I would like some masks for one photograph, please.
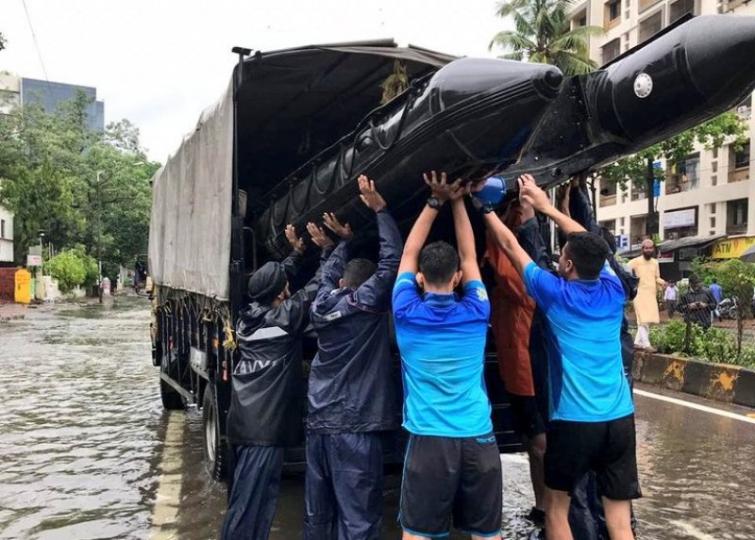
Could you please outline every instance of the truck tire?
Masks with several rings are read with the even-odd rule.
[[[161,398],[164,409],[169,410],[184,410],[184,402],[182,396],[169,385],[164,380],[160,379],[160,390]]]
[[[205,465],[211,478],[218,481],[225,481],[227,472],[227,452],[228,450],[226,441],[221,435],[221,428],[218,405],[215,393],[214,383],[211,380],[206,386],[203,400],[202,411],[204,438],[204,451]]]

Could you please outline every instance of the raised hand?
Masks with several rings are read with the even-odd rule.
[[[530,204],[535,210],[542,212],[551,205],[547,194],[537,185],[533,177],[529,174],[524,174],[518,178],[519,190],[519,195],[520,201]]]
[[[334,213],[326,213],[323,214],[323,219],[325,226],[338,236],[344,240],[350,240],[353,236],[353,232],[349,223],[341,224]]]
[[[566,183],[558,187],[556,191],[556,199],[558,206],[559,210],[566,215],[570,215],[570,193],[572,185],[571,183]]]
[[[285,234],[286,238],[291,246],[293,250],[301,254],[305,252],[305,244],[303,239],[297,235],[296,229],[292,224],[288,224],[285,229]]]
[[[447,180],[447,173],[441,172],[439,176],[434,170],[429,173],[423,173],[423,178],[426,184],[430,187],[432,196],[442,201],[457,199],[464,196],[467,190],[458,190],[461,186],[461,179],[458,179],[454,182],[449,184]]]
[[[334,244],[333,240],[325,233],[323,229],[312,222],[308,222],[306,227],[308,232],[309,233],[313,243],[322,249],[325,249],[333,246]]]
[[[358,182],[360,193],[360,197],[364,204],[377,213],[386,208],[386,202],[377,190],[376,190],[374,181],[363,175],[359,175]]]

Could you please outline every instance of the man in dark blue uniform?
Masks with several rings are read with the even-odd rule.
[[[340,237],[341,241],[321,266],[322,279],[311,312],[311,320],[318,333],[318,353],[312,363],[309,381],[307,429],[307,464],[305,496],[305,538],[309,540],[327,540],[331,538],[354,540],[379,538],[382,513],[383,454],[381,432],[399,428],[401,417],[398,385],[392,374],[388,317],[391,291],[396,275],[403,244],[396,223],[387,211],[385,201],[375,188],[374,182],[362,175],[358,181],[362,201],[376,214],[380,244],[378,266],[366,259],[353,259],[347,263],[349,242],[352,236],[350,227],[340,223],[332,213],[324,216],[325,225]]]
[[[235,462],[226,515],[221,536],[223,540],[267,540],[275,512],[285,447],[300,444],[304,389],[302,366],[302,337],[309,322],[309,308],[315,297],[319,283],[319,272],[297,293],[290,295],[289,284],[298,271],[305,246],[290,224],[286,230],[286,235],[293,248],[291,255],[282,262],[267,262],[250,277],[248,289],[252,302],[240,315],[237,327],[237,335],[240,357],[232,375],[232,394],[228,420],[228,435],[234,451]],[[327,255],[334,244],[324,233],[315,229],[312,239]]]

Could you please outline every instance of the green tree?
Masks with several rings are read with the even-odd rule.
[[[699,144],[708,149],[718,148],[728,141],[737,149],[747,140],[747,126],[736,113],[727,112],[711,120],[649,147],[635,154],[621,159],[602,168],[599,172],[601,179],[624,189],[630,179],[635,186],[644,184],[648,205],[646,225],[646,235],[652,236],[658,232],[657,213],[655,208],[654,183],[665,178],[666,171],[654,168],[656,160],[665,159],[669,173],[678,169],[690,153],[694,150],[695,144]]]
[[[752,315],[751,302],[755,288],[755,264],[745,262],[738,259],[729,259],[722,262],[706,261],[696,259],[693,263],[693,271],[704,278],[706,282],[715,277],[727,297],[733,297],[737,303],[737,329],[736,352],[737,357],[741,356],[744,331],[744,321]]]
[[[503,18],[513,18],[515,29],[502,31],[495,35],[489,44],[489,50],[498,47],[505,51],[502,58],[550,64],[558,67],[566,75],[585,74],[597,68],[597,64],[589,58],[589,37],[602,35],[604,31],[601,27],[591,26],[576,27],[572,29],[567,12],[572,0],[510,0],[499,3],[497,7],[497,15]]]
[[[100,255],[113,273],[118,264],[132,264],[136,257],[146,252],[151,196],[150,178],[160,165],[149,161],[139,143],[138,129],[126,120],[109,125],[103,133],[90,131],[86,125],[86,110],[90,100],[82,93],[50,115],[35,105],[28,105],[0,118],[0,202],[15,213],[15,259],[23,264],[29,246],[38,242],[39,232],[44,230],[46,239],[58,250],[81,245],[88,256]]]

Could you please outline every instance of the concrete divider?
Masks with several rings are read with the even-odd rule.
[[[642,351],[635,351],[633,369],[633,375],[635,380],[720,401],[755,407],[755,370],[739,366],[710,363],[688,358]]]

